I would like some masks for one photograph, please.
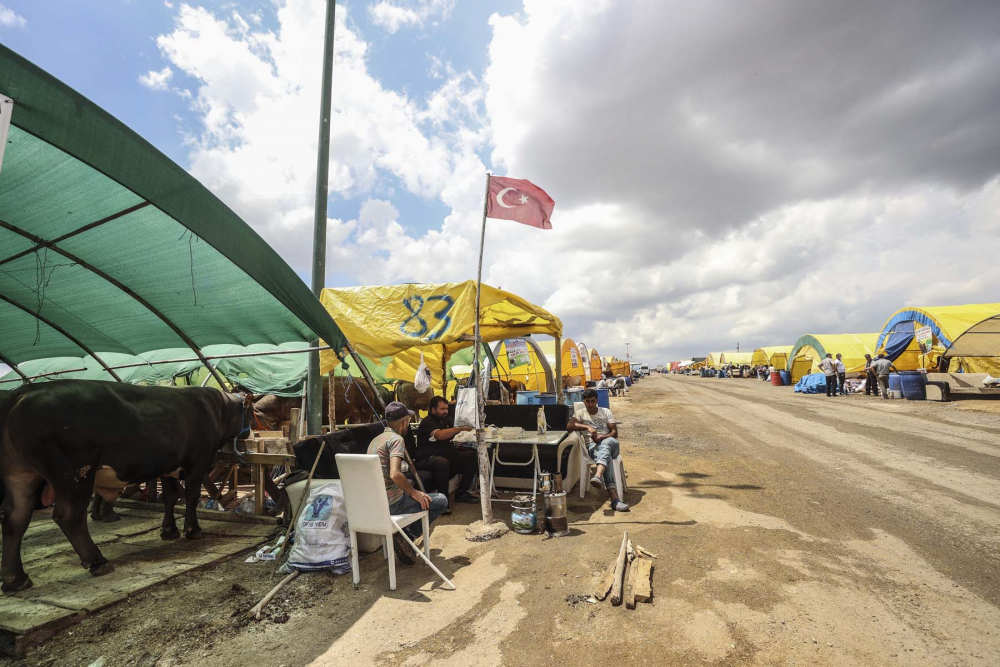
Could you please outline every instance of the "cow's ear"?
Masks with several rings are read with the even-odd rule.
[[[252,393],[247,392],[244,397],[243,404],[244,408],[249,407],[253,404],[253,399],[254,397]]]

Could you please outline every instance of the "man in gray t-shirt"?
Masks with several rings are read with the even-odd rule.
[[[889,394],[888,383],[890,372],[897,370],[889,359],[887,359],[885,353],[880,353],[877,360],[872,363],[871,367],[877,375],[878,383],[883,399],[889,399]]]

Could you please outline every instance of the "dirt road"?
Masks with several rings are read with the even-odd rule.
[[[465,505],[434,528],[434,556],[460,590],[440,590],[425,567],[404,568],[396,592],[389,592],[384,562],[377,553],[362,562],[362,585],[355,591],[348,578],[314,574],[300,577],[257,624],[232,613],[250,607],[269,587],[265,567],[235,561],[149,592],[87,620],[30,655],[29,665],[87,664],[104,655],[107,665],[399,665],[660,664],[683,665],[996,665],[1000,641],[1000,414],[968,408],[993,408],[997,404],[888,402],[864,397],[802,396],[752,380],[653,376],[612,404],[621,426],[633,512],[615,515],[591,490],[582,501],[574,492],[569,503],[572,536],[556,539],[512,534],[492,543],[474,544],[464,540],[464,527],[476,518],[478,507]],[[659,557],[654,574],[654,601],[635,610],[572,600],[587,593],[617,549],[623,529]]]

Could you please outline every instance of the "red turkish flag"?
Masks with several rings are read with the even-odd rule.
[[[490,178],[487,205],[487,218],[511,220],[541,229],[552,229],[550,218],[554,208],[554,202],[545,191],[526,180],[494,176]]]

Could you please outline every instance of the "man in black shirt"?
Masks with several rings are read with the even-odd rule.
[[[478,457],[475,449],[462,449],[455,446],[451,441],[458,433],[473,430],[467,427],[454,427],[451,419],[448,415],[449,407],[447,400],[440,396],[435,396],[430,400],[428,416],[421,421],[417,431],[417,451],[415,463],[418,469],[433,470],[439,492],[447,494],[449,482],[452,475],[458,474],[462,477],[456,491],[455,501],[477,503],[478,499],[471,496],[469,490],[478,473]],[[442,465],[442,459],[447,462],[447,466]]]

